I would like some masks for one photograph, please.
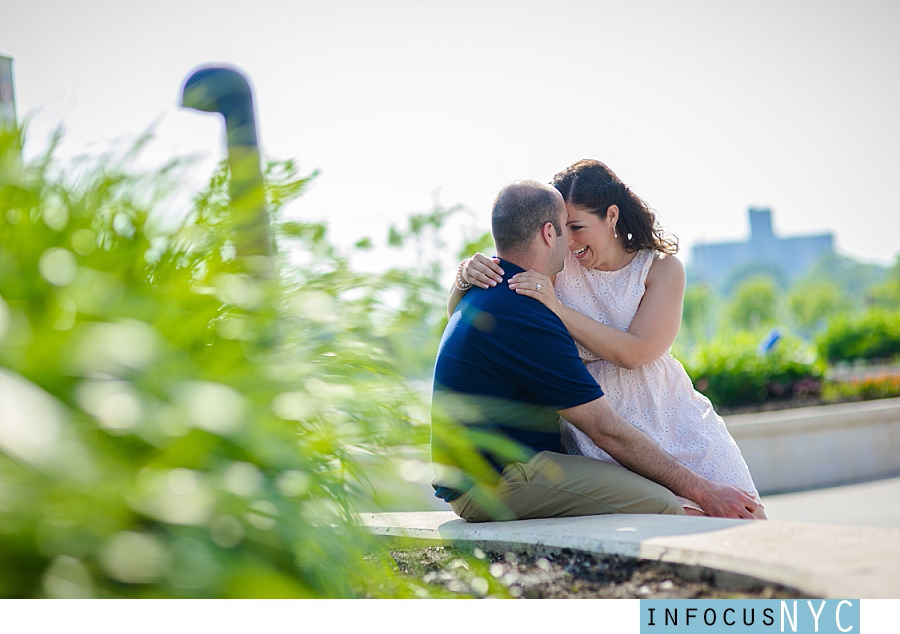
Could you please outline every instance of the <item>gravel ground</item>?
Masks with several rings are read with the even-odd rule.
[[[698,579],[689,580],[678,576],[676,568],[659,563],[615,556],[601,557],[566,550],[556,554],[540,557],[511,553],[487,553],[478,548],[468,552],[442,547],[429,547],[414,549],[391,550],[392,555],[401,573],[421,579],[439,592],[460,596],[529,598],[593,598],[632,599],[649,598],[666,599],[689,598],[804,598],[801,594],[781,586],[761,585],[734,591],[717,587],[712,573],[701,574]]]

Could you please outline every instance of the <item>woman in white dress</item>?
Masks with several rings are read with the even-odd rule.
[[[563,270],[553,280],[533,271],[521,272],[508,282],[517,292],[541,301],[559,316],[575,340],[587,368],[602,387],[612,407],[629,422],[649,435],[672,456],[705,478],[729,484],[750,493],[759,503],[759,496],[739,449],[707,398],[695,390],[683,366],[668,352],[680,328],[685,281],[684,267],[676,257],[677,242],[661,230],[652,211],[603,162],[584,159],[555,175],[552,183],[566,200],[570,253]],[[461,267],[462,280],[483,287],[501,282],[502,270],[497,261],[479,253]],[[570,453],[616,462],[577,428],[563,420],[564,448]],[[692,500],[681,499],[687,514],[704,515],[701,507]],[[766,518],[760,505],[755,514],[762,519]]]

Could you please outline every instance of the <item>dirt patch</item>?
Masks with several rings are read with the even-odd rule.
[[[530,599],[583,598],[637,599],[646,598],[674,599],[691,598],[801,598],[805,596],[785,587],[759,583],[736,591],[719,587],[712,571],[690,574],[699,578],[685,579],[677,573],[677,569],[670,565],[616,556],[603,557],[567,550],[545,556],[535,556],[512,553],[490,553],[477,548],[473,552],[444,547],[423,548],[392,550],[391,554],[402,574],[418,579],[440,591],[459,596],[486,597],[505,596]]]

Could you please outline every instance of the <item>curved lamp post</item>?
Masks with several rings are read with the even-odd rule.
[[[245,269],[258,275],[270,276],[272,272],[271,256],[273,249],[265,200],[252,93],[249,83],[243,74],[235,68],[222,65],[210,65],[198,68],[189,75],[182,88],[182,106],[200,111],[221,113],[224,117],[229,167],[231,172],[230,191],[236,253]]]

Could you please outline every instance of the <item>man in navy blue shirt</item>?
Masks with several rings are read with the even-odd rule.
[[[471,288],[452,312],[441,342],[435,366],[432,414],[432,452],[436,470],[435,495],[447,501],[455,512],[468,521],[478,521],[618,513],[685,513],[673,492],[698,502],[709,515],[753,519],[754,500],[736,488],[707,481],[666,454],[655,442],[612,410],[600,387],[583,366],[574,343],[561,320],[548,307],[509,288],[507,279],[526,269],[552,276],[562,270],[569,242],[564,199],[552,186],[521,180],[502,189],[492,209],[492,232],[505,276],[504,282],[488,289]],[[622,465],[562,453],[558,416],[563,415]]]

